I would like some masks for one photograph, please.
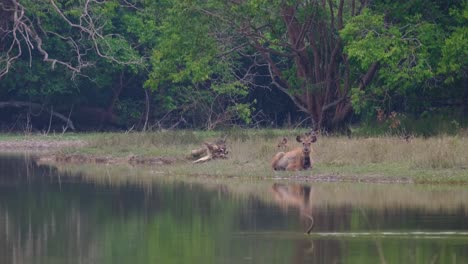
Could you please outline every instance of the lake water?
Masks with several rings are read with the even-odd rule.
[[[283,181],[224,179],[193,177],[173,177],[162,174],[155,168],[140,168],[108,166],[55,168],[37,164],[28,156],[0,156],[0,263],[132,263],[396,263],[468,263],[468,186],[396,185],[380,184],[297,183]],[[314,226],[310,234],[305,234],[313,220]]]

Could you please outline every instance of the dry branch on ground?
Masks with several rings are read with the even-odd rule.
[[[213,143],[207,143],[205,142],[203,147],[201,148],[192,150],[191,153],[192,158],[198,158],[192,163],[200,163],[208,161],[214,159],[226,159],[227,157],[228,152],[225,139],[221,139]]]

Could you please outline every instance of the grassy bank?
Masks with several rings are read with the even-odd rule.
[[[233,130],[226,132],[172,131],[152,133],[136,133],[124,134],[115,133],[77,134],[65,136],[65,140],[82,140],[88,143],[83,147],[71,147],[60,150],[59,155],[77,154],[85,155],[154,157],[176,157],[178,161],[170,165],[156,167],[157,172],[173,175],[195,175],[229,177],[284,178],[329,181],[339,180],[384,182],[389,181],[444,183],[468,184],[468,136],[442,136],[427,138],[414,138],[409,141],[396,137],[354,138],[327,136],[321,136],[314,145],[314,150],[311,156],[315,163],[313,170],[297,172],[273,172],[270,166],[270,160],[277,150],[277,143],[284,136],[288,136],[290,148],[300,146],[294,139],[296,135],[305,131],[265,130]],[[190,150],[201,147],[204,141],[213,141],[223,136],[227,136],[229,152],[229,159],[212,161],[202,164],[192,164],[189,158]],[[18,138],[2,136],[0,140],[13,140]]]

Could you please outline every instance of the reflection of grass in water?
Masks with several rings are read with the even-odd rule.
[[[383,208],[423,208],[429,210],[453,210],[458,209],[468,212],[468,189],[464,186],[434,185],[372,184],[351,183],[303,183],[312,186],[310,202],[312,206],[334,205],[332,206],[350,205],[354,207]],[[73,165],[61,166],[59,170],[73,176],[79,175],[87,181],[110,186],[124,186],[128,184],[139,186],[144,190],[151,191],[151,185],[160,183],[169,184],[182,182],[202,185],[206,188],[226,192],[239,198],[244,199],[254,196],[267,203],[274,203],[271,190],[274,181],[243,177],[237,178],[194,176],[172,175],[159,170],[164,167],[148,167],[114,166],[88,165]],[[283,184],[295,184],[285,182]]]
[[[346,207],[365,207],[371,209],[386,210],[391,211],[397,209],[433,212],[440,212],[442,207],[448,214],[454,210],[468,212],[468,191],[465,187],[447,186],[413,185],[381,185],[323,183],[321,184],[312,184],[311,199],[312,206],[317,207],[342,209]],[[254,230],[251,236],[242,241],[285,241],[289,243],[293,241],[314,241],[316,246],[322,241],[340,241],[348,247],[354,248],[343,255],[347,263],[364,263],[363,258],[352,255],[356,252],[361,256],[366,256],[370,263],[378,263],[379,258],[384,258],[391,263],[399,263],[403,260],[411,260],[410,256],[413,248],[423,249],[427,248],[427,243],[451,244],[451,250],[453,245],[466,244],[466,236],[458,235],[451,236],[442,232],[429,234],[424,234],[412,232],[384,232],[377,231],[368,233],[362,232],[349,233],[345,232],[321,232],[317,230],[310,235],[304,235],[304,229],[299,228],[292,232]],[[178,184],[182,181],[189,185],[196,186],[202,185],[209,190],[215,190],[235,196],[235,199],[219,199],[219,203],[224,207],[229,205],[230,201],[235,205],[239,199],[244,201],[253,197],[261,199],[263,203],[274,204],[270,191],[273,182],[266,180],[261,181],[247,178],[197,177],[185,177],[178,175],[168,175],[163,172],[159,171],[160,167],[103,166],[92,166],[66,166],[62,169],[72,173],[81,172],[82,177],[87,180],[99,184],[117,186],[138,185],[146,192],[152,192],[152,186],[160,184]],[[162,221],[158,218],[154,223],[164,223],[156,225],[154,230],[159,230],[159,226],[165,229],[169,228],[173,221]],[[340,214],[330,214],[331,222],[339,222]],[[210,226],[208,230],[216,229],[215,235],[224,231],[225,226],[217,228]],[[250,236],[249,232],[236,232],[233,236]],[[425,254],[419,263],[426,263],[431,254]],[[152,237],[156,237],[157,232],[151,233],[150,229],[144,233],[149,233]],[[404,258],[399,257],[402,253],[406,254]],[[319,252],[311,250],[311,255]],[[441,239],[437,238],[444,235],[447,237]],[[195,235],[202,234],[206,236],[203,231]],[[156,248],[152,245],[148,248]],[[225,219],[220,222],[225,223]],[[355,257],[354,261],[350,260]]]

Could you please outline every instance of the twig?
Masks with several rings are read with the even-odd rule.
[[[51,106],[50,116],[49,120],[49,124],[46,134],[47,135],[49,134],[51,126],[53,114],[52,115],[53,111],[53,106]]]

